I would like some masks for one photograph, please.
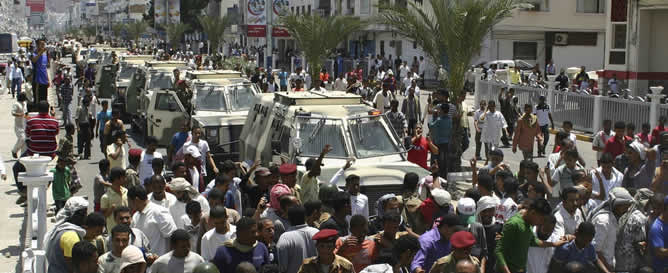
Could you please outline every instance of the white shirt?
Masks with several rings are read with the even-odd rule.
[[[407,72],[409,71],[409,67],[405,65],[402,64],[399,68],[399,77],[402,79],[407,76]]]
[[[132,227],[141,230],[151,242],[152,252],[158,255],[163,255],[168,252],[169,240],[171,235],[177,228],[171,215],[168,209],[165,208],[150,202],[149,201],[145,208],[141,211],[137,211],[133,216],[132,223]]]
[[[390,107],[391,95],[389,91],[387,92],[387,96],[383,95],[383,91],[379,91],[375,96],[373,100],[373,102],[381,113],[385,113],[385,112],[390,110],[389,107]]]
[[[611,138],[615,135],[614,131],[610,130],[610,134],[606,134],[605,131],[601,130],[593,137],[592,146],[594,147],[605,148],[605,144],[607,140]],[[601,156],[602,156],[603,152],[599,151],[597,151],[597,160],[600,160]]]
[[[24,115],[27,113],[27,105],[26,101],[22,102],[15,101],[12,107],[12,114],[22,114],[22,116],[18,117],[14,117],[15,124],[14,125],[15,130],[19,131],[23,131],[25,130],[26,120]]]
[[[481,118],[484,122],[484,127],[482,131],[481,139],[483,143],[488,143],[497,144],[500,139],[501,135],[501,130],[508,127],[508,126],[504,117],[499,111],[495,111],[494,113],[488,112]]]
[[[559,235],[559,237],[566,235],[574,235],[577,228],[584,220],[581,210],[577,209],[573,215],[567,212],[562,204],[559,209],[554,215],[557,221],[553,233]]]
[[[174,205],[169,208],[169,211],[173,218],[175,223],[176,227],[180,229],[185,229],[186,223],[181,216],[187,216],[186,211],[186,206],[187,204],[180,201],[177,201]],[[194,200],[199,202],[201,206],[202,214],[208,214],[210,210],[210,207],[207,200],[202,195],[198,195]]]
[[[534,110],[534,115],[535,113],[538,119],[539,126],[544,126],[550,124],[550,121],[549,116],[551,112],[549,105],[546,105],[546,109],[538,109],[538,107],[535,107]]]
[[[347,82],[345,79],[341,78],[337,78],[334,83],[333,90],[340,91],[345,91],[347,88]]]
[[[594,224],[596,232],[593,242],[596,252],[600,252],[605,260],[609,264],[614,268],[615,264],[615,246],[617,238],[617,233],[618,223],[616,217],[609,212],[605,213],[601,213],[597,215],[592,219],[592,223]]]
[[[478,122],[478,126],[481,130],[481,132],[484,124],[484,121],[480,120],[481,115],[487,110],[484,111],[480,109],[477,109],[474,113],[474,121],[476,121]]]
[[[502,199],[501,198],[501,202],[497,207],[496,214],[495,216],[498,223],[505,223],[507,220],[518,212],[518,207],[517,205],[512,198],[507,197]]]
[[[611,79],[608,81],[608,85],[610,88],[610,92],[614,94],[618,93],[618,83],[616,79]]]
[[[550,247],[546,248],[536,247],[530,247],[528,251],[526,273],[547,273],[550,261],[554,253],[554,248]],[[556,242],[561,238],[554,231],[546,241],[549,242]],[[532,229],[535,235],[537,236],[536,228],[535,225]]]
[[[350,195],[351,207],[351,215],[362,215],[367,219],[369,219],[369,214],[368,197],[365,195],[361,193],[357,194],[359,195]]]
[[[121,261],[121,257],[117,257],[113,255],[111,251],[109,251],[98,258],[98,269],[97,273],[113,273],[120,272]]]
[[[411,85],[413,80],[417,80],[416,79],[415,77],[409,77],[407,76],[403,78],[403,84],[406,88],[407,91],[408,89]]]
[[[302,223],[302,225],[297,226],[292,230],[286,232],[281,235],[276,245],[276,249],[279,268],[279,272],[294,273],[298,273],[302,261],[309,257],[317,256],[317,250],[315,245],[315,241],[311,239],[319,230]]]
[[[177,202],[177,198],[172,194],[168,192],[165,192],[165,197],[161,200],[159,201],[155,199],[154,200],[153,193],[149,193],[148,195],[148,199],[153,203],[161,206],[168,209],[172,206]]]
[[[144,185],[145,180],[149,178],[154,175],[153,169],[152,166],[152,162],[154,158],[162,158],[162,154],[154,150],[153,154],[148,154],[144,150],[141,155],[141,159],[140,163],[138,167],[138,176],[141,184]]]
[[[569,135],[569,139],[575,144],[577,140],[577,138],[575,134],[571,133]]]
[[[187,148],[187,147],[192,145],[198,148],[200,152],[201,156],[200,157],[202,174],[205,178],[207,176],[206,169],[206,165],[207,155],[210,151],[208,143],[206,140],[201,139],[196,143],[192,142],[192,140],[185,143],[184,144],[180,150],[184,152]]]
[[[236,226],[230,224],[228,232],[224,234],[217,233],[215,228],[208,231],[202,236],[201,243],[201,254],[202,258],[206,261],[210,261],[214,258],[216,251],[218,247],[222,246],[225,241],[236,239]]]
[[[623,179],[623,174],[613,167],[612,170],[610,179],[607,179],[603,173],[602,168],[600,167],[596,169],[600,174],[604,186],[606,191],[604,194],[605,200],[609,199],[609,193],[611,189],[617,187],[621,187]],[[600,184],[597,176],[592,171],[591,175],[592,179],[592,194],[601,194]],[[599,200],[595,200],[597,205],[601,204],[603,201]]]
[[[206,262],[200,255],[194,252],[190,251],[186,257],[182,258],[178,258],[173,256],[173,251],[170,252],[160,257],[152,264],[151,269],[151,273],[170,273],[175,272],[192,273],[197,265],[201,264]]]
[[[191,178],[192,184],[195,188],[199,190],[199,183],[200,178],[199,171],[194,167],[193,167],[189,169],[190,175],[191,173]]]

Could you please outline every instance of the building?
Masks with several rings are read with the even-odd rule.
[[[668,53],[665,49],[668,47],[668,0],[608,0],[606,23],[606,41],[610,46],[605,48],[605,70],[598,75],[604,79],[604,83],[614,75],[620,80],[626,82],[633,95],[646,95],[650,86],[666,86],[668,79]]]
[[[603,69],[605,62],[604,54],[606,47],[606,0],[531,0],[533,8],[514,10],[513,16],[502,21],[494,27],[480,55],[478,62],[505,59],[521,59],[533,65],[538,64],[542,72],[547,62],[554,60],[557,71],[562,68],[586,66],[588,71]]]

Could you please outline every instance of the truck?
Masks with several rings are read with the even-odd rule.
[[[256,86],[242,76],[241,72],[228,70],[212,70],[210,71],[187,71],[186,78],[188,85],[193,92],[191,120],[192,124],[202,128],[203,137],[208,143],[215,162],[221,162],[229,159],[235,161],[239,159],[238,141],[249,110],[256,95],[260,93]]]
[[[240,160],[245,161],[260,161],[265,164],[272,162],[291,162],[298,165],[298,171],[302,176],[305,171],[304,163],[309,158],[317,158],[325,145],[329,144],[333,149],[323,161],[324,165],[321,169],[320,181],[329,181],[349,160],[354,161],[351,167],[343,172],[343,176],[355,174],[361,177],[361,191],[368,196],[371,212],[377,199],[387,193],[400,193],[405,173],[413,172],[422,177],[429,174],[427,170],[407,160],[407,152],[400,139],[393,130],[388,118],[379,111],[364,103],[361,96],[338,91],[320,92],[308,91],[306,92],[288,92],[266,93],[257,95],[249,112],[240,136]],[[340,187],[346,184],[342,177],[334,182]]]
[[[144,136],[154,136],[158,137],[160,146],[168,144],[171,137],[181,125],[172,126],[162,122],[162,119],[156,117],[148,114],[147,110],[152,109],[161,112],[185,112],[185,108],[180,103],[173,89],[173,71],[175,67],[183,70],[187,69],[185,62],[175,61],[146,61],[144,66],[135,72],[123,99],[125,105],[114,105],[128,115],[128,119],[132,120],[132,128],[142,132]],[[175,101],[170,97],[174,95]],[[166,114],[172,116],[172,114]]]

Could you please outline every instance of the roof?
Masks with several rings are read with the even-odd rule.
[[[287,105],[348,105],[361,104],[361,96],[340,91],[319,92],[309,91],[303,92],[276,92],[274,96],[274,101]]]
[[[242,76],[241,72],[232,70],[200,70],[196,71],[189,71],[185,74],[187,79],[213,79],[234,78],[241,78]]]
[[[145,66],[148,67],[154,68],[161,67],[169,67],[174,68],[182,66],[187,66],[187,63],[182,61],[162,61],[148,60],[145,62]]]
[[[317,105],[295,106],[291,107],[296,107],[304,112],[310,113],[316,115],[333,118],[343,118],[350,117],[358,115],[362,115],[366,116],[371,111],[375,108],[362,104],[358,104],[356,105]]]

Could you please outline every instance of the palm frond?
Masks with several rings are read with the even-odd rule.
[[[231,20],[228,16],[220,17],[209,16],[199,17],[200,26],[201,24],[203,31],[207,36],[211,44],[211,49],[217,49],[219,44],[224,41],[224,33],[226,28],[231,25]]]
[[[170,45],[174,48],[178,47],[181,42],[183,38],[183,34],[190,29],[190,26],[186,24],[182,23],[173,23],[168,25],[166,30]]]

